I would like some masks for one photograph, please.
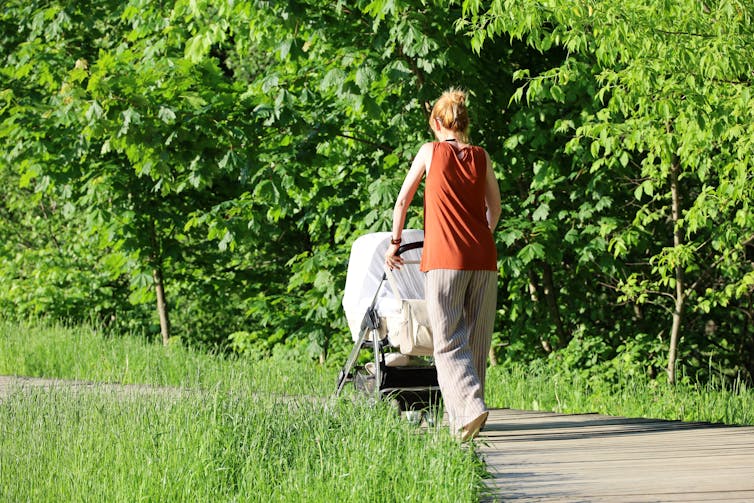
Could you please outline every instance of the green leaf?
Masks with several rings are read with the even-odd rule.
[[[544,247],[539,243],[530,243],[525,246],[518,252],[517,256],[522,261],[524,265],[528,264],[536,260],[544,259],[545,255],[544,251]]]
[[[546,220],[549,214],[550,209],[548,203],[541,203],[531,216],[534,221],[541,221]]]
[[[599,158],[600,148],[600,143],[597,141],[593,141],[591,144],[590,151],[593,158]]]
[[[158,112],[158,118],[167,124],[171,124],[175,121],[176,117],[175,113],[169,107],[161,106]]]

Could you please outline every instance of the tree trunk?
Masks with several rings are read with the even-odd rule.
[[[162,272],[160,268],[156,267],[153,271],[153,277],[157,302],[157,307],[160,323],[160,327],[163,345],[167,345],[170,337],[170,326],[167,306]]]
[[[528,269],[529,282],[528,287],[530,298],[532,302],[537,303],[538,301],[538,279],[536,275],[532,269]]]
[[[531,301],[535,304],[539,302],[539,293],[538,278],[533,270],[534,269],[529,268],[528,273],[529,278],[529,282],[528,287]],[[548,354],[552,352],[553,350],[552,346],[549,341],[546,337],[540,337],[540,343],[544,351]]]
[[[667,371],[668,375],[668,380],[670,384],[676,384],[676,369],[677,349],[683,313],[685,297],[684,290],[684,274],[682,265],[676,265],[675,270],[676,287],[675,290],[675,304],[672,319],[672,327],[670,336],[670,340]],[[676,157],[673,161],[670,173],[672,204],[673,237],[674,247],[677,248],[682,245],[682,238],[677,224],[680,218],[680,199],[678,183],[679,161]]]
[[[552,320],[556,327],[559,344],[561,348],[566,347],[570,341],[570,335],[565,328],[560,315],[557,299],[557,294],[553,279],[552,268],[546,261],[543,265],[543,273],[542,277],[543,287],[543,292],[548,311]]]
[[[752,324],[752,296],[748,295],[748,305],[745,311],[744,320],[742,331],[741,347],[739,353],[742,361],[744,361],[744,366],[748,373],[750,378],[754,377],[754,337],[752,337],[750,328]]]

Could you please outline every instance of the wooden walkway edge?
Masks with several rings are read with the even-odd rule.
[[[743,427],[644,419],[636,419],[589,414],[570,415],[505,409],[491,410],[486,427],[480,436],[478,449],[492,477],[486,482],[491,493],[486,501],[522,502],[754,502],[754,427]]]

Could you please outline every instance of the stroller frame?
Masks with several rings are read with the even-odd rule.
[[[373,298],[362,319],[358,337],[343,367],[338,375],[335,396],[339,396],[347,382],[352,382],[357,390],[378,400],[389,398],[401,411],[426,410],[440,404],[441,400],[440,390],[434,365],[420,366],[386,366],[385,350],[390,344],[387,337],[380,339],[379,332],[381,322],[376,307],[377,297],[387,281],[387,274],[384,272]],[[374,364],[374,373],[367,372],[365,366],[355,366],[356,362],[363,350],[371,350]],[[396,252],[397,257],[407,251],[422,248],[424,241],[402,244]],[[371,340],[366,339],[371,331]]]

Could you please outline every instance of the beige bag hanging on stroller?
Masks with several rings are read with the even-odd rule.
[[[422,299],[401,299],[394,273],[387,267],[385,272],[391,288],[401,307],[399,326],[396,334],[387,332],[391,343],[399,348],[400,352],[405,355],[416,356],[433,356],[433,349],[432,334],[426,307],[426,301]]]

